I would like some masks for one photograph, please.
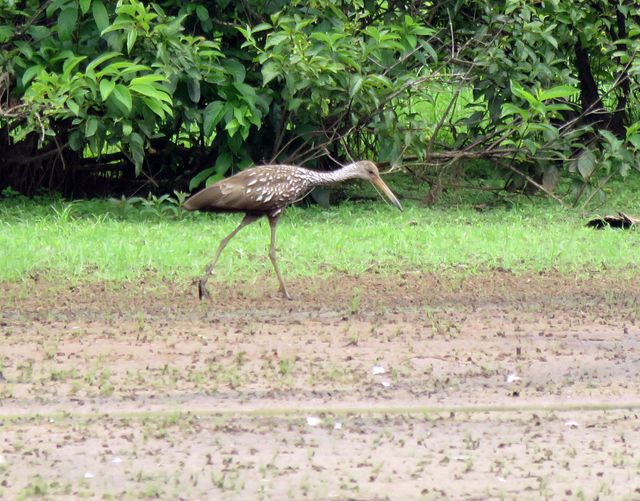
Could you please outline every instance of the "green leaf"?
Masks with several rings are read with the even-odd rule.
[[[103,101],[106,101],[111,94],[115,87],[115,82],[109,79],[103,78],[100,82],[99,88],[101,97]]]
[[[223,174],[231,167],[233,157],[231,153],[227,151],[219,155],[217,158],[214,166],[217,172]]]
[[[109,25],[109,16],[107,10],[101,0],[93,0],[92,5],[92,11],[95,22],[99,32],[101,32],[106,29]]]
[[[130,30],[133,29],[132,22],[126,21],[119,17],[114,20],[113,24],[109,25],[101,32],[101,36],[104,37],[109,34],[118,31],[122,31],[126,33]]]
[[[66,59],[63,65],[63,75],[70,76],[74,68],[87,57],[85,56],[77,56]]]
[[[224,110],[225,106],[224,102],[220,101],[213,101],[206,107],[203,113],[203,127],[205,136],[208,137],[214,132],[215,128],[220,121],[224,115]]]
[[[594,154],[591,150],[584,150],[582,154],[577,158],[576,165],[578,171],[585,180],[586,180],[590,177],[594,170],[596,165],[596,158]]]
[[[363,82],[363,77],[360,75],[353,75],[351,78],[349,93],[349,97],[352,98],[356,95],[362,86]]]
[[[478,124],[484,119],[485,113],[484,111],[475,111],[474,113],[462,120],[462,123],[467,126],[474,126]],[[504,106],[503,109],[503,115],[501,116],[504,116]]]
[[[232,119],[226,124],[225,129],[228,133],[230,137],[232,137],[236,134],[238,130],[242,128],[241,124],[234,118]]]
[[[196,78],[190,76],[187,80],[187,88],[189,96],[192,102],[197,103],[200,101],[200,81]]]
[[[545,167],[543,174],[543,186],[547,191],[552,192],[554,191],[559,181],[560,177],[560,173],[557,167],[553,165],[549,165]]]
[[[530,139],[524,139],[523,142],[524,146],[528,149],[532,156],[535,156],[536,153],[539,145],[537,141],[534,141]]]
[[[77,5],[73,4],[72,5],[63,9],[60,13],[58,17],[58,35],[61,40],[66,40],[70,39],[72,34],[74,33],[78,14]]]
[[[382,88],[393,88],[393,82],[387,77],[383,75],[375,74],[371,74],[367,76],[367,80],[369,83],[371,85]]]
[[[640,150],[640,134],[636,133],[635,133],[628,138],[629,142],[637,149]]]
[[[267,62],[262,68],[263,85],[266,85],[272,80],[280,75],[279,64],[274,62]]]
[[[90,117],[89,117],[85,123],[85,137],[89,138],[93,136],[96,132],[98,127],[98,122],[96,118],[92,116]]]
[[[30,44],[23,40],[15,40],[14,43],[15,47],[18,49],[20,54],[24,55],[27,59],[31,59],[33,56],[34,52],[32,47],[31,44]]]
[[[422,48],[426,51],[433,61],[435,63],[437,63],[439,59],[437,53],[431,45],[425,42],[423,43],[422,44]]]
[[[144,153],[144,141],[141,136],[137,132],[133,132],[130,137],[130,142],[129,144],[135,167],[135,174],[139,175],[142,169],[145,154]]]
[[[96,58],[87,65],[86,71],[91,72],[98,66],[104,62],[108,60],[121,55],[121,52],[108,52]]]
[[[147,84],[155,82],[165,82],[168,80],[164,75],[153,73],[145,75],[131,79],[131,85],[143,84]]]
[[[228,59],[221,63],[226,72],[232,76],[235,82],[243,82],[246,74],[246,71],[244,67],[238,60]]]
[[[563,98],[569,97],[578,93],[579,89],[576,88],[569,85],[560,85],[544,91],[539,92],[538,96],[540,101],[544,101],[552,99]]]
[[[31,25],[25,32],[33,38],[32,43],[36,44],[41,42],[45,38],[49,37],[51,33],[51,29],[47,26],[37,25]],[[13,35],[13,29],[12,32]]]
[[[66,105],[69,110],[71,110],[77,117],[80,113],[80,109],[79,106],[74,100],[69,98],[68,100],[67,98]]]
[[[524,118],[528,117],[529,113],[528,111],[512,103],[505,103],[502,106],[501,118],[511,115],[519,115]]]
[[[606,139],[608,143],[615,146],[621,144],[621,140],[616,137],[613,133],[607,130],[603,129],[599,131],[599,134]]]
[[[112,92],[112,95],[116,101],[117,101],[130,113],[132,109],[132,98],[129,89],[121,84],[116,84]]]
[[[137,32],[134,28],[128,32],[127,37],[127,51],[130,55],[133,48],[137,38]]]
[[[548,42],[550,44],[556,49],[558,48],[558,43],[556,39],[549,33],[545,31],[540,34],[542,38]]]
[[[166,92],[163,88],[149,84],[135,84],[131,83],[129,86],[129,90],[136,93],[155,99],[159,101],[164,101],[170,104],[174,104],[171,98]]]
[[[256,33],[267,30],[272,28],[272,25],[267,23],[261,23],[251,29],[252,33]]]
[[[122,76],[131,73],[142,71],[147,71],[151,69],[148,66],[132,63],[129,61],[116,61],[106,66],[100,71],[96,75],[100,77],[104,75]]]
[[[540,101],[534,96],[523,88],[519,83],[515,81],[511,81],[511,90],[514,95],[521,98],[525,100],[533,107],[537,107],[540,105]]]
[[[28,68],[27,69],[24,73],[22,77],[22,85],[24,86],[43,70],[42,66],[38,65],[36,65]]]
[[[162,106],[164,103],[149,97],[143,97],[142,99],[146,106],[163,120],[165,119],[166,108]]]
[[[287,109],[290,111],[294,111],[294,112],[299,108],[303,101],[301,98],[292,98],[294,99],[289,99],[287,102]]]
[[[280,32],[273,32],[269,34],[265,43],[265,49],[272,47],[277,46],[284,42],[290,41],[290,37],[288,34]]]
[[[202,5],[197,5],[195,11],[198,18],[202,23],[204,23],[210,20],[209,12],[208,12],[207,8]]]
[[[15,32],[15,30],[13,26],[5,25],[0,25],[0,43],[5,43],[10,40],[13,36]]]
[[[216,160],[214,168],[217,176],[221,177],[228,171],[232,164],[233,156],[230,152],[227,151],[219,155]]]
[[[82,135],[82,132],[78,130],[74,130],[69,136],[69,145],[73,151],[79,151],[84,145],[84,139]]]
[[[558,111],[570,111],[574,109],[571,105],[562,103],[559,103],[555,104],[547,104],[545,109],[549,112]]]
[[[82,14],[86,14],[88,11],[91,5],[91,0],[79,0],[79,3]]]
[[[191,191],[198,186],[212,174],[216,171],[214,167],[209,167],[200,172],[195,176],[191,180],[189,184],[189,191]]]

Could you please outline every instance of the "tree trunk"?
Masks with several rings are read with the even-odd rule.
[[[583,119],[586,123],[597,125],[611,131],[619,137],[624,137],[625,132],[624,125],[626,121],[626,105],[629,85],[625,75],[621,75],[621,82],[622,94],[618,101],[616,110],[612,113],[606,110],[599,95],[598,87],[591,70],[589,55],[579,41],[575,45],[576,65],[580,84]],[[624,17],[622,21],[624,24]]]
[[[596,83],[591,70],[588,53],[578,41],[575,45],[576,64],[580,83],[582,111],[584,115],[584,120],[589,123],[603,123],[606,114],[601,101]]]
[[[618,62],[621,68],[620,72],[618,76],[620,92],[618,96],[617,104],[611,119],[611,130],[619,137],[624,138],[625,134],[625,125],[627,121],[627,117],[626,108],[630,91],[629,77],[625,67],[619,57]],[[618,8],[616,14],[616,18],[618,31],[617,36],[618,40],[627,38],[626,22],[626,18]]]

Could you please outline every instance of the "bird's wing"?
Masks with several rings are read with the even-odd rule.
[[[185,202],[184,207],[188,210],[225,210],[248,211],[264,211],[276,206],[282,206],[292,202],[287,195],[293,191],[290,184],[295,176],[295,171],[287,166],[266,166],[244,170],[229,178],[220,181],[211,186],[200,191]]]
[[[254,201],[246,197],[246,188],[252,177],[250,170],[246,170],[239,173],[227,179],[222,180],[200,191],[187,200],[183,206],[188,210],[249,210],[256,209]]]

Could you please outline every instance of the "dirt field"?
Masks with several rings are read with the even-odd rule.
[[[23,284],[0,284],[0,415],[0,499],[39,496],[55,499],[323,499],[640,499],[640,278],[624,279],[603,276],[515,275],[506,272],[467,278],[410,273],[390,278],[377,274],[290,283],[295,301],[280,301],[271,276],[262,284],[211,284],[213,302],[199,304],[193,287],[152,281],[125,285],[97,284],[78,287],[36,279]]]

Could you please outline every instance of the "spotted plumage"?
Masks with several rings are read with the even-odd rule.
[[[231,177],[218,182],[194,195],[185,204],[185,208],[189,210],[219,211],[228,212],[234,211],[243,212],[257,211],[265,215],[278,215],[283,208],[303,198],[317,185],[323,184],[324,178],[328,173],[320,173],[292,165],[266,165],[258,167],[247,169]]]
[[[230,239],[245,226],[264,216],[268,218],[271,228],[271,243],[269,255],[280,284],[280,290],[285,297],[291,299],[277,265],[275,250],[275,235],[278,218],[285,207],[302,199],[316,186],[327,185],[353,178],[367,179],[383,192],[396,207],[402,209],[400,202],[382,180],[374,163],[369,161],[359,161],[332,172],[319,172],[292,165],[265,165],[245,170],[233,176],[218,182],[200,191],[188,199],[183,206],[186,210],[194,210],[220,212],[244,212],[245,216],[239,226],[220,243],[213,260],[209,265],[199,283],[199,299],[210,296],[206,289],[206,283],[222,251]]]

